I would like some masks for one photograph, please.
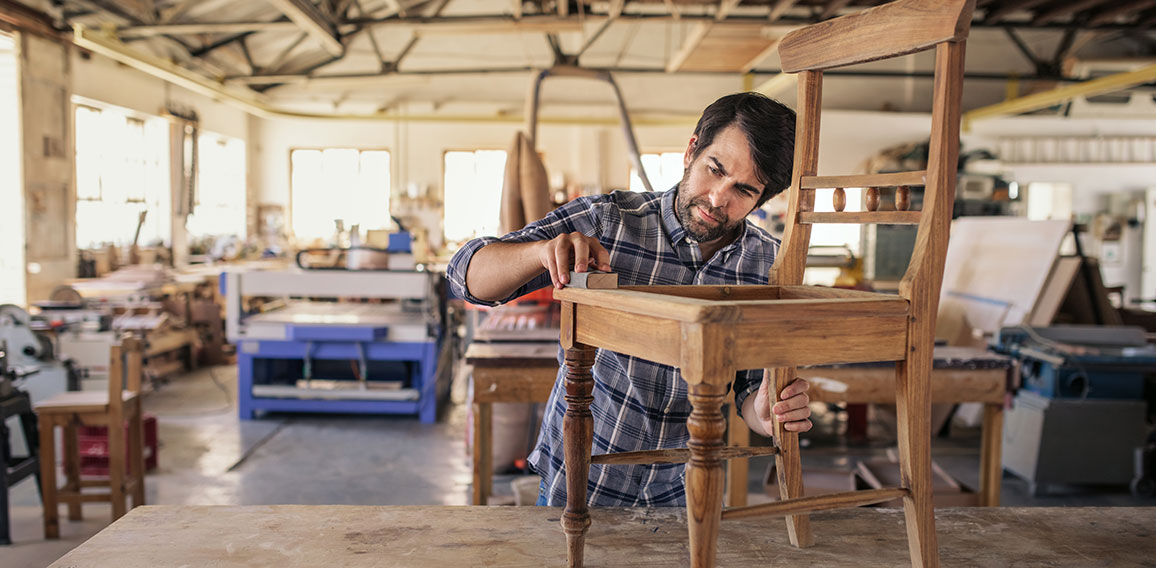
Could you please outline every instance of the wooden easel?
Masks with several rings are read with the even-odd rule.
[[[644,286],[607,290],[565,288],[554,293],[562,302],[561,342],[566,351],[564,446],[568,501],[561,522],[567,536],[569,566],[582,566],[585,535],[591,521],[586,497],[592,442],[592,368],[596,347],[679,367],[688,387],[690,404],[688,452],[632,452],[628,459],[595,456],[594,463],[655,463],[687,460],[686,491],[691,566],[713,567],[720,521],[769,514],[786,515],[790,543],[802,548],[813,544],[807,512],[865,505],[903,498],[910,557],[914,566],[938,566],[938,551],[932,501],[930,446],[930,382],[936,315],[950,225],[956,175],[964,48],[975,0],[902,0],[804,28],[786,36],[779,46],[784,72],[800,72],[794,166],[784,241],[767,286]],[[765,368],[777,396],[794,378],[797,365],[896,360],[896,394],[902,486],[804,498],[797,435],[776,424],[774,433],[781,502],[722,510],[725,459],[754,455],[755,448],[724,448],[722,404],[737,370]],[[934,47],[936,54],[930,157],[926,171],[844,176],[817,176],[822,70],[918,52]],[[919,225],[916,246],[898,296],[801,285],[813,223],[890,223]],[[843,212],[847,187],[867,188],[867,212]],[[835,187],[835,213],[814,212],[815,190]],[[898,211],[877,211],[878,187],[897,187]],[[910,185],[925,186],[922,211],[907,211],[904,198]]]

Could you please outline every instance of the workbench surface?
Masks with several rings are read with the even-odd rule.
[[[565,539],[559,524],[560,508],[526,507],[282,506],[145,506],[136,509],[54,563],[53,567],[153,568],[159,566],[398,567],[479,566],[557,567],[565,564]],[[955,508],[936,511],[942,565],[948,566],[1151,566],[1156,564],[1156,508]],[[903,515],[898,509],[863,508],[812,514],[816,546],[802,550],[789,547],[783,518],[773,517],[722,522],[718,566],[909,566]],[[685,510],[681,509],[637,509],[595,509],[586,548],[587,566],[687,566]]]

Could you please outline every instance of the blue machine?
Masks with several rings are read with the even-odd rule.
[[[263,411],[418,415],[423,423],[435,422],[438,402],[448,394],[449,380],[440,380],[449,346],[444,339],[444,302],[440,274],[421,271],[288,271],[231,272],[223,275],[227,306],[226,335],[237,347],[239,416],[249,420]],[[281,297],[280,308],[252,313],[243,310],[244,297]],[[396,300],[388,303],[357,303],[316,300],[320,298],[376,298]]]
[[[1156,372],[1156,346],[1147,343],[1144,329],[1138,327],[1075,325],[1058,325],[1048,327],[1006,326],[997,335],[993,349],[1019,359],[1021,366],[1021,384],[1023,388],[1048,398],[1113,399],[1142,399],[1144,395],[1145,374]]]

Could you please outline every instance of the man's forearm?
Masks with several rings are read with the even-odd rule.
[[[540,242],[517,243],[494,242],[483,247],[475,253],[468,266],[466,276],[466,285],[470,293],[481,300],[496,301],[506,298],[520,287],[545,271],[539,256],[538,249],[544,243]]]

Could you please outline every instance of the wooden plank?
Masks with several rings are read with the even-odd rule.
[[[869,291],[821,286],[778,286],[780,299],[824,299],[847,298],[882,299],[896,299],[895,295]]]
[[[723,520],[740,519],[768,515],[787,515],[869,505],[886,501],[908,495],[908,490],[901,488],[878,489],[836,493],[778,501],[723,511],[722,516]]]
[[[849,366],[836,368],[822,367],[805,367],[797,369],[798,376],[811,381],[810,397],[813,402],[894,404],[896,388],[894,367],[868,368]],[[965,370],[937,369],[931,372],[931,399],[933,403],[981,402],[991,404],[1002,403],[1006,392],[1006,369]]]
[[[618,274],[598,271],[580,272],[570,271],[568,287],[588,289],[614,289],[618,288]]]
[[[855,297],[824,299],[799,299],[768,301],[738,301],[725,303],[739,311],[739,315],[730,320],[736,322],[755,322],[765,320],[788,318],[797,320],[855,316],[869,316],[888,317],[905,316],[909,309],[907,300],[894,296],[881,296],[872,298],[859,298]]]
[[[491,367],[495,366],[504,368],[519,367],[526,367],[557,366],[558,346],[556,342],[547,343],[543,342],[480,343],[475,342],[470,344],[465,353],[465,363],[478,367]]]
[[[686,463],[690,458],[690,450],[685,448],[677,449],[651,450],[594,455],[591,459],[593,464],[621,465],[626,464],[635,464]],[[726,446],[719,450],[718,455],[722,460],[739,459],[760,456],[774,455],[778,453],[778,448],[771,446],[752,447],[748,446],[739,447],[733,446]],[[745,424],[739,426],[745,429]]]
[[[738,369],[752,369],[828,363],[833,362],[890,361],[903,358],[907,344],[907,318],[903,316],[891,317],[834,317],[804,321],[788,320],[773,322],[739,323],[734,325],[734,366]]]
[[[770,286],[746,285],[735,286],[715,285],[675,285],[671,286],[656,285],[652,286],[625,286],[620,289],[649,293],[700,299],[712,301],[733,300],[776,300],[780,298],[778,287]]]
[[[808,224],[900,224],[915,225],[920,222],[921,211],[876,211],[870,212],[800,212],[799,217],[799,223]]]
[[[727,462],[726,479],[726,501],[724,505],[728,507],[739,507],[747,505],[749,473],[749,462],[744,459],[734,459]],[[735,404],[729,404],[727,439],[727,447],[737,447],[748,446],[750,442],[750,429],[744,420],[738,416]]]
[[[587,305],[578,305],[576,320],[578,324],[575,337],[578,342],[677,367],[681,361],[681,323],[643,315],[618,312],[609,309]]]
[[[891,187],[903,185],[912,185],[921,186],[925,184],[926,170],[875,174],[842,175],[834,176],[803,176],[801,180],[801,188],[855,188],[878,187]]]
[[[779,49],[783,71],[791,73],[806,70],[821,70],[878,60],[924,50],[946,41],[959,41],[967,37],[975,0],[900,0],[850,15],[818,23],[793,32],[784,38]]]
[[[555,361],[550,366],[534,367],[513,367],[509,368],[493,367],[475,367],[473,372],[474,396],[476,402],[492,403],[503,402],[546,402],[557,378],[558,366]]]
[[[814,209],[815,191],[801,188],[802,177],[815,175],[817,171],[822,93],[822,72],[806,71],[799,74],[798,83],[795,153],[793,161],[792,183],[788,191],[789,197],[787,219],[797,219],[798,213]],[[793,222],[786,224],[779,253],[769,274],[769,285],[797,285],[802,284],[811,229],[810,225],[801,225]]]
[[[592,305],[642,315],[687,322],[705,321],[708,317],[717,317],[718,308],[712,307],[709,302],[692,298],[651,294],[634,290],[595,290],[571,288],[563,288],[552,291],[554,299],[577,304]]]

